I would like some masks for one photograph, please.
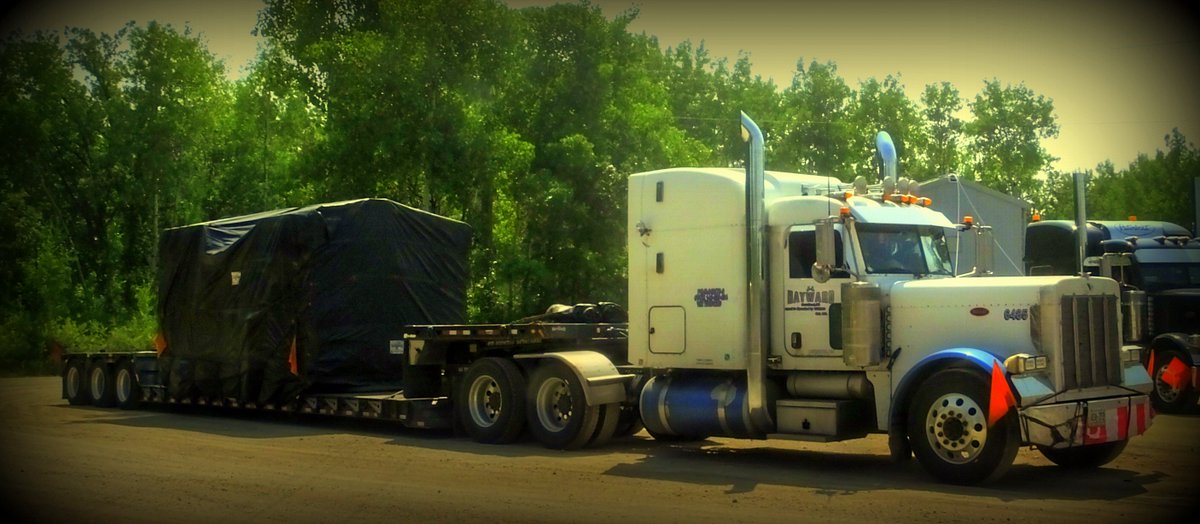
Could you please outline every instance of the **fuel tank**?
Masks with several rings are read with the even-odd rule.
[[[746,377],[732,374],[705,374],[701,375],[662,375],[651,378],[642,389],[639,402],[641,416],[646,427],[652,434],[690,438],[700,438],[710,436],[721,436],[743,438],[763,438],[762,434],[755,430],[750,420]],[[768,381],[767,394],[767,405],[772,412],[775,402],[779,395],[779,387]]]

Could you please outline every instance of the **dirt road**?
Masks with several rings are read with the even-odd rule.
[[[884,436],[834,444],[718,439],[680,446],[655,442],[642,434],[590,452],[556,452],[530,442],[493,447],[445,434],[326,419],[265,419],[260,416],[218,416],[210,412],[128,411],[68,406],[59,396],[58,378],[0,379],[0,514],[5,522],[472,522],[973,522],[1178,522],[1196,516],[1200,468],[1200,416],[1159,416],[1148,435],[1136,438],[1118,460],[1099,471],[1073,472],[1054,467],[1035,451],[1023,449],[1008,476],[985,488],[938,485],[914,463],[889,463]]]

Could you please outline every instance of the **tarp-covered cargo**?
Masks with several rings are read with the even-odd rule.
[[[302,391],[402,390],[402,356],[389,352],[389,341],[400,339],[403,325],[464,323],[468,279],[467,262],[471,231],[466,224],[381,199],[366,199],[267,212],[169,229],[160,236],[158,321],[166,346],[161,358],[169,393],[182,398],[197,396],[263,403],[288,401]]]

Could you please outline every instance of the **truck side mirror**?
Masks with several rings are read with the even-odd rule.
[[[816,222],[815,241],[815,261],[812,267],[812,274],[815,280],[820,283],[827,282],[831,277],[836,258],[835,234],[833,221],[827,219]]]
[[[994,262],[993,257],[993,241],[992,230],[990,226],[973,226],[975,237],[975,266],[972,271],[958,276],[963,277],[981,277],[993,275]]]
[[[975,271],[978,276],[988,276],[993,274],[994,268],[993,241],[992,227],[988,226],[976,226],[975,262],[976,266]]]

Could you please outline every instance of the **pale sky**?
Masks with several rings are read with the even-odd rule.
[[[735,60],[739,51],[749,52],[755,73],[774,79],[781,88],[789,85],[797,60],[833,60],[851,87],[867,78],[898,74],[914,102],[925,84],[949,80],[969,100],[979,91],[985,79],[997,78],[1003,83],[1022,83],[1053,101],[1061,128],[1059,138],[1044,142],[1050,153],[1061,158],[1056,167],[1065,171],[1091,167],[1108,158],[1122,169],[1140,153],[1163,148],[1163,136],[1176,126],[1193,142],[1200,141],[1200,35],[1195,28],[1200,20],[1193,2],[1090,0],[1053,1],[895,0],[722,0],[594,0],[610,18],[634,6],[640,11],[630,30],[657,36],[664,48],[688,39],[705,45],[713,56]],[[45,0],[4,7],[3,32],[13,28],[61,30],[64,26],[80,26],[111,33],[131,19],[141,24],[154,19],[180,27],[187,23],[206,40],[213,54],[224,60],[231,76],[236,78],[254,57],[259,39],[251,35],[261,3],[254,0]],[[509,6],[548,5],[554,1],[508,0]],[[761,120],[770,120],[770,115],[754,115]]]

